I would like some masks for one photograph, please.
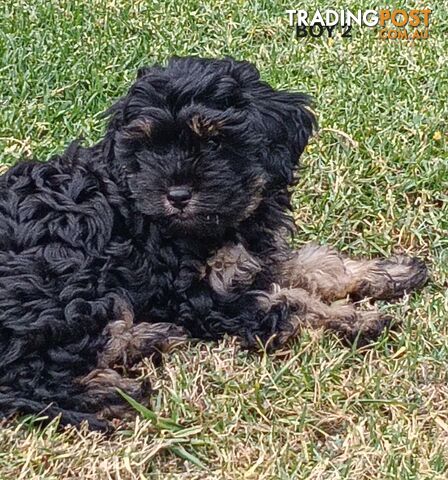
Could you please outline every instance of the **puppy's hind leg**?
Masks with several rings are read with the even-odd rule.
[[[281,265],[279,276],[280,285],[287,288],[303,288],[325,301],[330,302],[350,295],[355,298],[369,297],[373,299],[389,299],[401,296],[424,285],[428,277],[426,265],[422,261],[415,258],[404,256],[395,256],[385,259],[363,260],[354,260],[342,255],[334,249],[314,244],[307,244],[301,249],[293,253],[290,258]]]
[[[161,354],[170,350],[176,345],[186,342],[189,338],[189,334],[186,329],[171,323],[152,323],[146,322],[134,323],[134,315],[130,307],[125,304],[121,304],[117,306],[117,319],[111,322],[105,327],[103,334],[108,339],[103,351],[99,354],[98,363],[98,368],[112,368],[116,365],[126,367],[130,367],[139,361],[143,358],[151,358],[154,363],[159,363],[161,359]]]
[[[125,376],[116,371],[130,368],[144,358],[149,358],[156,363],[160,363],[162,354],[168,351],[176,345],[186,342],[189,337],[187,331],[183,328],[170,323],[143,323],[134,324],[134,315],[130,306],[120,300],[115,306],[115,320],[111,322],[105,327],[103,334],[108,340],[98,356],[97,368],[76,381],[85,389],[85,395],[83,401],[91,411],[92,407],[91,402],[102,407],[97,414],[99,418],[114,419],[120,419],[130,415],[132,410],[119,393],[118,388],[140,402],[145,402],[151,392],[150,382],[145,379],[129,378],[130,370]]]
[[[65,343],[54,341],[46,343],[46,337],[30,334],[25,339],[30,343],[34,338],[46,354],[29,353],[19,350],[29,346],[18,339],[2,350],[4,354],[0,362],[0,417],[9,417],[15,414],[37,414],[48,419],[60,416],[60,425],[77,425],[86,420],[92,429],[107,430],[111,426],[108,420],[122,417],[133,410],[119,393],[118,388],[142,403],[146,400],[150,391],[149,381],[136,378],[127,378],[112,368],[120,366],[129,367],[145,356],[157,357],[174,343],[185,339],[186,333],[172,324],[133,324],[133,312],[126,300],[115,292],[93,301],[74,299],[64,310],[65,322],[65,338],[71,341]]]

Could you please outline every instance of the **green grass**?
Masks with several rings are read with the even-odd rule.
[[[39,431],[31,420],[4,424],[0,432],[0,479],[118,478],[253,479],[439,479],[448,478],[448,396],[447,375],[448,349],[448,124],[448,40],[446,22],[447,0],[433,3],[431,39],[414,44],[378,40],[372,30],[354,28],[354,39],[295,41],[283,10],[299,6],[288,1],[213,2],[185,1],[49,1],[3,0],[0,4],[0,163],[10,165],[23,156],[48,157],[81,135],[88,143],[100,138],[105,124],[100,114],[131,84],[138,66],[165,61],[171,54],[230,55],[255,62],[265,79],[277,87],[304,90],[315,96],[321,129],[303,157],[304,170],[294,195],[298,228],[295,244],[316,240],[334,245],[348,254],[370,256],[402,251],[425,258],[431,266],[431,282],[421,293],[384,307],[403,323],[368,349],[354,350],[343,347],[333,335],[307,331],[287,350],[270,357],[244,354],[230,339],[217,345],[200,344],[172,353],[161,371],[147,365],[146,370],[158,391],[152,400],[152,411],[109,439],[86,431],[55,432],[55,425]],[[369,1],[336,1],[336,8],[371,8]],[[308,11],[330,4],[307,1]],[[416,4],[397,3],[400,7],[411,8]]]

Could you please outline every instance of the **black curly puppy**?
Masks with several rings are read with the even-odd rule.
[[[0,416],[42,412],[50,418],[60,414],[62,424],[88,420],[92,428],[104,428],[110,418],[123,415],[125,402],[117,392],[117,386],[139,399],[145,395],[145,384],[121,375],[117,366],[130,366],[145,356],[153,356],[188,337],[216,339],[226,334],[237,335],[246,348],[254,348],[261,342],[274,349],[282,345],[303,326],[332,328],[347,338],[372,339],[381,331],[386,320],[377,312],[358,312],[352,304],[336,305],[331,301],[348,296],[390,299],[425,283],[427,270],[422,262],[404,257],[367,261],[352,261],[325,247],[310,245],[295,253],[287,245],[287,234],[292,227],[288,189],[296,164],[316,124],[305,95],[274,90],[261,80],[252,64],[226,59],[173,58],[166,67],[143,68],[128,94],[113,106],[105,139],[88,149],[73,143],[64,154],[45,163],[21,162],[0,177]]]

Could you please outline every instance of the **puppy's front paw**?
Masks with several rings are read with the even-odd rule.
[[[422,287],[428,281],[428,270],[426,264],[421,260],[414,257],[410,257],[402,255],[397,255],[386,259],[377,260],[369,270],[353,296],[357,298],[370,297],[374,299],[388,300],[400,297]]]
[[[373,342],[378,339],[378,338],[386,328],[388,328],[392,320],[392,316],[380,312],[376,310],[371,311],[357,311],[356,318],[352,325],[343,333],[344,339],[350,344],[356,343],[357,346],[363,346]]]

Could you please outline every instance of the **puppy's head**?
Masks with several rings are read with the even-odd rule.
[[[223,234],[228,228],[237,228],[239,223],[250,217],[266,197],[280,189],[284,189],[292,181],[293,171],[315,125],[314,117],[307,107],[309,99],[303,94],[276,91],[260,80],[258,71],[251,64],[230,59],[214,60],[195,58],[173,58],[166,67],[141,68],[136,82],[127,94],[113,106],[106,140],[111,160],[125,172],[128,185],[138,209],[154,221],[163,224],[176,235],[214,236]]]

